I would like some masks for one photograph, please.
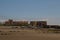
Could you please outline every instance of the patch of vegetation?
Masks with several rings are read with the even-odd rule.
[[[2,32],[1,29],[0,32]]]
[[[0,35],[9,35],[6,33],[1,33]]]
[[[14,31],[10,31],[8,32],[12,32]]]
[[[49,28],[48,33],[60,33],[60,31],[55,29],[50,29]]]

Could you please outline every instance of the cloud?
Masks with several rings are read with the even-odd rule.
[[[47,23],[51,25],[60,25],[60,18],[48,18]]]

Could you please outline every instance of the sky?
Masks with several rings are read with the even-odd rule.
[[[54,25],[52,24],[56,25],[60,25],[60,0],[0,0],[0,21],[8,19],[21,20],[44,20],[48,22],[48,24]]]

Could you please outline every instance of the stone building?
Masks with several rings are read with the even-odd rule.
[[[47,22],[45,21],[30,21],[30,25],[37,27],[43,27],[47,25]]]
[[[13,26],[27,26],[28,25],[28,21],[14,21],[9,19],[8,21],[5,21],[5,25],[7,25],[10,26],[8,25]]]

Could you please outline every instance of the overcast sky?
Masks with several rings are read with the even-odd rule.
[[[21,19],[26,20],[45,20],[49,23],[47,24],[56,24],[60,25],[60,0],[0,0],[0,21],[3,20],[10,19],[23,20]]]

